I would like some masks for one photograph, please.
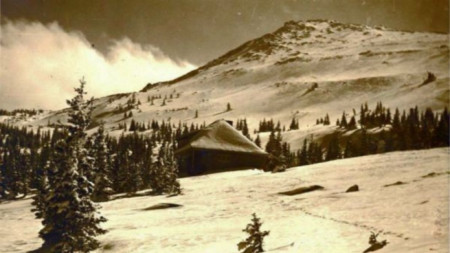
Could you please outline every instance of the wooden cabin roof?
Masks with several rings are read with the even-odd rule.
[[[234,152],[249,153],[254,154],[267,155],[267,153],[250,140],[224,120],[218,120],[204,128],[197,131],[188,136],[184,136],[183,146],[182,146],[174,152],[177,154],[182,153],[191,149],[200,149],[217,150]],[[189,138],[188,142],[185,138]]]

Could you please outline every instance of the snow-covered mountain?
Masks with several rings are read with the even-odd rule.
[[[96,121],[105,121],[110,132],[120,123],[128,122],[132,119],[143,123],[153,119],[187,122],[208,123],[220,118],[232,119],[247,118],[251,130],[257,127],[258,122],[263,118],[274,118],[287,126],[293,117],[300,119],[300,127],[314,124],[315,119],[329,113],[333,122],[344,110],[349,112],[354,108],[358,110],[361,103],[368,102],[371,107],[379,100],[389,107],[408,108],[417,105],[422,108],[442,109],[449,104],[449,57],[448,34],[425,33],[396,31],[381,27],[373,27],[341,23],[323,20],[291,21],[272,33],[250,41],[195,70],[172,81],[146,85],[141,91],[131,94],[119,94],[96,99],[94,115]],[[20,121],[19,124],[36,125],[45,125],[49,122],[64,121],[65,115],[64,110],[42,115],[33,120]],[[132,110],[133,117],[123,118],[126,105],[133,95],[137,100]],[[226,111],[227,103],[231,104],[232,111]],[[159,97],[152,102],[147,99],[153,97]],[[199,118],[194,118],[197,110]]]

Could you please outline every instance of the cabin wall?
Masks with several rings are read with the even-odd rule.
[[[267,160],[267,156],[263,155],[246,153],[233,152],[210,150],[195,149],[186,152],[182,155],[177,156],[180,169],[180,176],[188,176],[235,170],[242,168],[263,168]]]

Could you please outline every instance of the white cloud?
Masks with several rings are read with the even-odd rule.
[[[152,46],[137,44],[127,38],[114,42],[105,55],[98,52],[80,32],[68,32],[64,30],[56,23],[45,25],[40,23],[18,22],[8,22],[1,26],[0,45],[1,62],[0,75],[0,108],[12,109],[17,108],[31,108],[58,109],[66,106],[65,100],[73,96],[73,87],[78,85],[78,80],[84,76],[87,83],[87,90],[89,95],[97,97],[122,92],[137,91],[144,87],[146,83],[173,79],[197,67],[185,61],[175,61],[166,56],[158,49]]]

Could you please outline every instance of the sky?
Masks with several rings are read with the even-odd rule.
[[[69,1],[47,0],[1,0],[1,21],[0,109],[29,108],[58,109],[65,107],[65,100],[73,95],[72,91],[78,80],[84,76],[87,82],[88,92],[95,97],[122,92],[138,91],[147,84],[172,79],[198,67],[249,40],[275,30],[288,20],[331,19],[346,23],[381,25],[400,30],[438,32],[449,33],[449,4],[447,0],[171,0],[85,0]]]

